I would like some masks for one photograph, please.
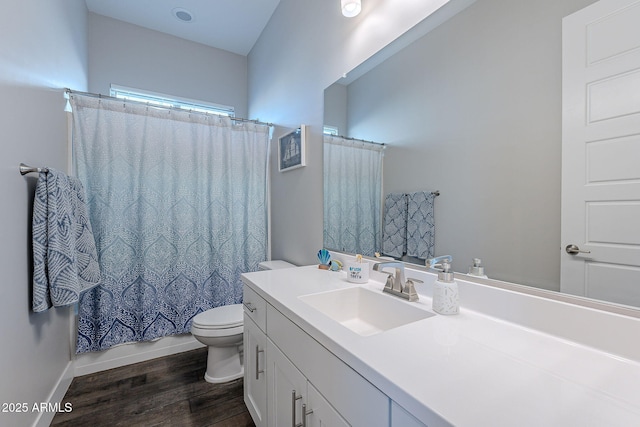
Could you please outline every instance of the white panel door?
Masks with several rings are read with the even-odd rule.
[[[563,19],[563,129],[562,162],[562,221],[561,292],[640,307],[640,0],[601,0]],[[571,244],[583,252],[569,254],[565,248]]]

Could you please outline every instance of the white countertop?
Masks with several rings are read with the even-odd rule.
[[[466,309],[464,287],[460,288],[461,309],[459,315],[433,317],[370,336],[360,336],[301,301],[298,296],[356,286],[362,286],[382,292],[383,284],[372,280],[367,285],[358,285],[347,282],[345,273],[320,270],[316,266],[257,272],[242,275],[245,283],[325,347],[400,405],[430,427],[441,425],[470,426],[607,426],[640,426],[640,363]],[[412,303],[430,311],[431,299],[418,287],[420,301]],[[640,337],[620,337],[637,341],[640,346]],[[583,328],[598,328],[598,325],[583,324]]]

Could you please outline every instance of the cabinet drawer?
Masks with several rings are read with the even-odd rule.
[[[390,405],[388,397],[329,351],[269,304],[267,310],[267,334],[270,338],[313,385],[349,424],[355,427],[388,427],[390,416]]]
[[[243,287],[243,299],[244,311],[250,319],[251,318],[262,331],[266,331],[266,317],[267,315],[266,310],[267,304],[265,300],[245,284]]]

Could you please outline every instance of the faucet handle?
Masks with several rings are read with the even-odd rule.
[[[414,285],[416,283],[423,283],[423,281],[418,279],[410,278],[408,278],[404,287],[402,291],[403,293],[408,295],[408,299],[410,302],[414,302],[418,300],[419,298]]]
[[[390,289],[394,288],[393,287],[394,281],[394,275],[393,273],[383,272],[383,273],[387,274],[387,278],[385,284],[385,288]]]

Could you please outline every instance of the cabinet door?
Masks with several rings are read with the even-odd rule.
[[[311,427],[349,427],[349,425],[337,412],[317,390],[311,383],[307,383],[308,390],[307,417],[307,422],[306,426]]]
[[[265,354],[267,337],[250,318],[245,313],[244,318],[244,335],[243,339],[244,357],[244,401],[252,417],[256,427],[267,427],[267,380],[265,372],[266,360]]]
[[[307,402],[306,387],[306,379],[302,374],[271,341],[267,338],[267,382],[269,391],[268,396],[268,411],[269,427],[282,427],[295,426],[302,423],[302,404]]]

